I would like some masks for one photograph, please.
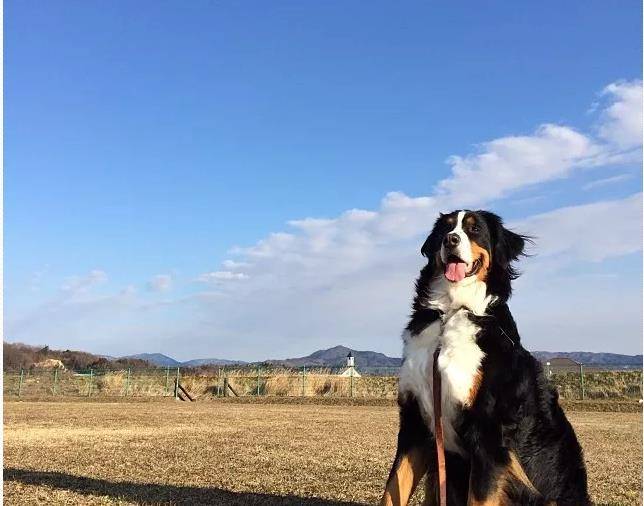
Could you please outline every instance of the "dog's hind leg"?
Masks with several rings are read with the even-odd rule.
[[[529,480],[515,454],[505,448],[499,448],[498,452],[486,456],[474,455],[471,464],[468,500],[468,506],[509,506],[519,504],[527,506],[541,506],[552,505],[553,503],[545,500]]]
[[[431,450],[435,441],[429,431],[422,416],[416,399],[410,395],[399,398],[400,412],[400,425],[397,450],[393,465],[391,469],[381,501],[381,506],[402,506],[406,505],[418,484],[433,462],[435,467],[435,456]]]

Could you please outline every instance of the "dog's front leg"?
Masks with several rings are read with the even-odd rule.
[[[417,400],[411,394],[399,397],[400,413],[400,424],[397,451],[381,501],[381,506],[403,506],[407,504],[417,485],[425,474],[435,455],[431,451],[434,439],[428,429],[420,411]]]

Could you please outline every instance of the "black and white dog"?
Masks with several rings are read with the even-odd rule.
[[[527,238],[506,229],[498,216],[488,211],[461,211],[439,216],[421,251],[429,260],[417,281],[412,317],[403,335],[404,355],[399,388],[400,423],[397,452],[381,504],[406,504],[421,478],[427,473],[426,504],[437,504],[436,459],[433,418],[432,384],[434,350],[441,346],[437,362],[441,374],[443,431],[446,454],[448,505],[589,505],[586,473],[582,451],[571,426],[558,403],[557,392],[545,381],[539,362],[522,347],[516,325],[507,304],[511,294],[511,282],[519,276],[512,264],[523,254]]]

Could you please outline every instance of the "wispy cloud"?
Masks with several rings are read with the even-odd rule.
[[[201,274],[197,279],[199,281],[205,283],[209,283],[225,281],[233,281],[246,280],[249,276],[246,274],[238,272],[226,271],[215,271]]]
[[[230,270],[230,271],[242,269],[251,265],[247,262],[241,262],[228,259],[223,262],[222,265],[226,270]]]
[[[82,293],[99,284],[106,282],[108,278],[107,274],[103,270],[96,269],[89,272],[88,274],[80,276],[74,276],[67,279],[61,287],[61,291],[66,292],[71,294]]]
[[[149,280],[147,284],[148,290],[155,292],[166,292],[171,290],[173,282],[172,276],[168,274],[158,274]]]
[[[589,190],[610,185],[615,184],[632,179],[632,174],[622,174],[614,176],[598,179],[585,184],[582,188],[584,190]]]
[[[586,261],[598,262],[609,258],[622,256],[642,250],[642,236],[636,225],[641,220],[642,208],[642,194],[638,193],[623,199],[594,202],[590,204],[565,207],[527,218],[512,225],[531,234],[536,240],[536,248],[534,252],[541,256],[564,255],[569,262]],[[598,230],[602,233],[592,233]]]

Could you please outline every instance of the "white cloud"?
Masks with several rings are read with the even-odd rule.
[[[408,314],[413,282],[422,261],[418,253],[422,240],[439,212],[463,206],[483,206],[529,186],[570,176],[577,170],[597,169],[626,159],[624,152],[611,141],[585,134],[566,126],[544,124],[531,136],[511,136],[484,143],[479,154],[451,158],[452,176],[438,184],[437,191],[431,196],[413,197],[397,192],[387,193],[377,211],[350,210],[334,218],[309,218],[288,222],[292,230],[272,234],[251,247],[236,251],[242,260],[253,264],[245,270],[252,279],[232,293],[229,303],[240,305],[249,295],[262,302],[261,306],[245,307],[241,313],[225,311],[224,322],[219,316],[218,323],[228,329],[238,329],[243,335],[252,334],[261,325],[261,335],[274,340],[285,339],[299,344],[301,336],[308,336],[303,352],[312,348],[312,342],[328,342],[329,336],[337,336],[335,340],[375,348],[383,348],[368,341],[386,339],[397,347],[395,336]],[[519,230],[537,235],[539,260],[533,267],[539,272],[550,258],[558,265],[587,261],[598,262],[641,250],[640,218],[641,198],[639,194],[625,199],[564,208],[520,221],[515,225]],[[606,93],[614,93],[610,108],[622,102],[617,88],[608,87]],[[611,127],[616,139],[621,124],[615,122]],[[600,112],[599,121],[605,124],[607,116]]]
[[[480,153],[463,156],[452,156],[447,161],[452,167],[452,176],[437,184],[437,192],[456,199],[462,206],[473,205],[504,197],[514,190],[528,186],[567,177],[575,170],[641,160],[642,128],[642,81],[619,81],[604,88],[601,95],[608,103],[599,114],[599,120],[595,127],[599,138],[584,134],[567,126],[547,124],[541,126],[530,136],[509,136],[482,143]]]
[[[251,265],[247,262],[240,262],[232,260],[225,260],[222,264],[223,267],[227,270],[235,270],[242,269]]]
[[[531,185],[565,177],[575,169],[591,164],[602,152],[602,148],[588,137],[568,127],[549,124],[540,126],[533,135],[506,137],[483,143],[481,153],[464,157],[452,156],[447,162],[452,166],[452,176],[438,183],[438,192],[457,198],[464,205],[476,204],[505,196],[513,190]]]
[[[640,251],[642,247],[642,236],[640,227],[642,212],[642,194],[638,193],[624,199],[598,202],[590,204],[560,208],[550,212],[537,215],[524,220],[515,225],[517,229],[536,237],[536,245],[535,252],[540,256],[565,255],[572,261],[589,261],[598,262],[610,257],[617,257]]]
[[[147,286],[150,291],[157,292],[164,292],[168,291],[172,288],[173,280],[172,276],[168,274],[160,274],[155,276],[147,282]]]
[[[570,176],[576,170],[602,166],[620,160],[623,153],[599,139],[594,139],[569,127],[549,124],[539,127],[533,135],[504,137],[483,144],[481,154],[451,157],[452,176],[438,183],[436,193],[430,196],[412,197],[400,192],[390,192],[383,199],[378,211],[350,210],[333,219],[308,218],[289,221],[292,231],[274,233],[249,248],[238,248],[234,251],[244,259],[252,259],[253,267],[249,271],[255,277],[284,270],[287,264],[290,269],[313,268],[322,265],[335,273],[353,269],[370,258],[376,249],[408,239],[417,238],[430,228],[439,211],[446,211],[463,206],[476,206],[488,204],[524,187]],[[604,93],[613,96],[609,106],[621,109],[622,87],[616,84],[607,87]],[[614,135],[619,135],[619,126],[623,123],[615,123],[610,125]],[[605,125],[605,112],[600,112],[600,119]]]
[[[641,146],[642,138],[643,105],[642,90],[642,81],[636,80],[634,81],[620,81],[612,83],[604,88],[601,95],[608,103],[601,114],[602,121],[598,129],[599,136],[623,149],[627,149]]]
[[[229,271],[216,271],[202,274],[196,279],[201,282],[208,283],[224,281],[239,280],[243,280],[248,279],[248,275],[241,273]]]
[[[632,179],[633,176],[630,174],[619,174],[619,175],[598,179],[585,184],[582,188],[584,190],[589,190],[610,185],[618,183]]]
[[[83,293],[87,291],[91,288],[99,284],[106,282],[108,278],[107,274],[104,271],[97,269],[91,271],[87,274],[82,276],[74,276],[67,279],[61,287],[62,291],[72,294]]]

